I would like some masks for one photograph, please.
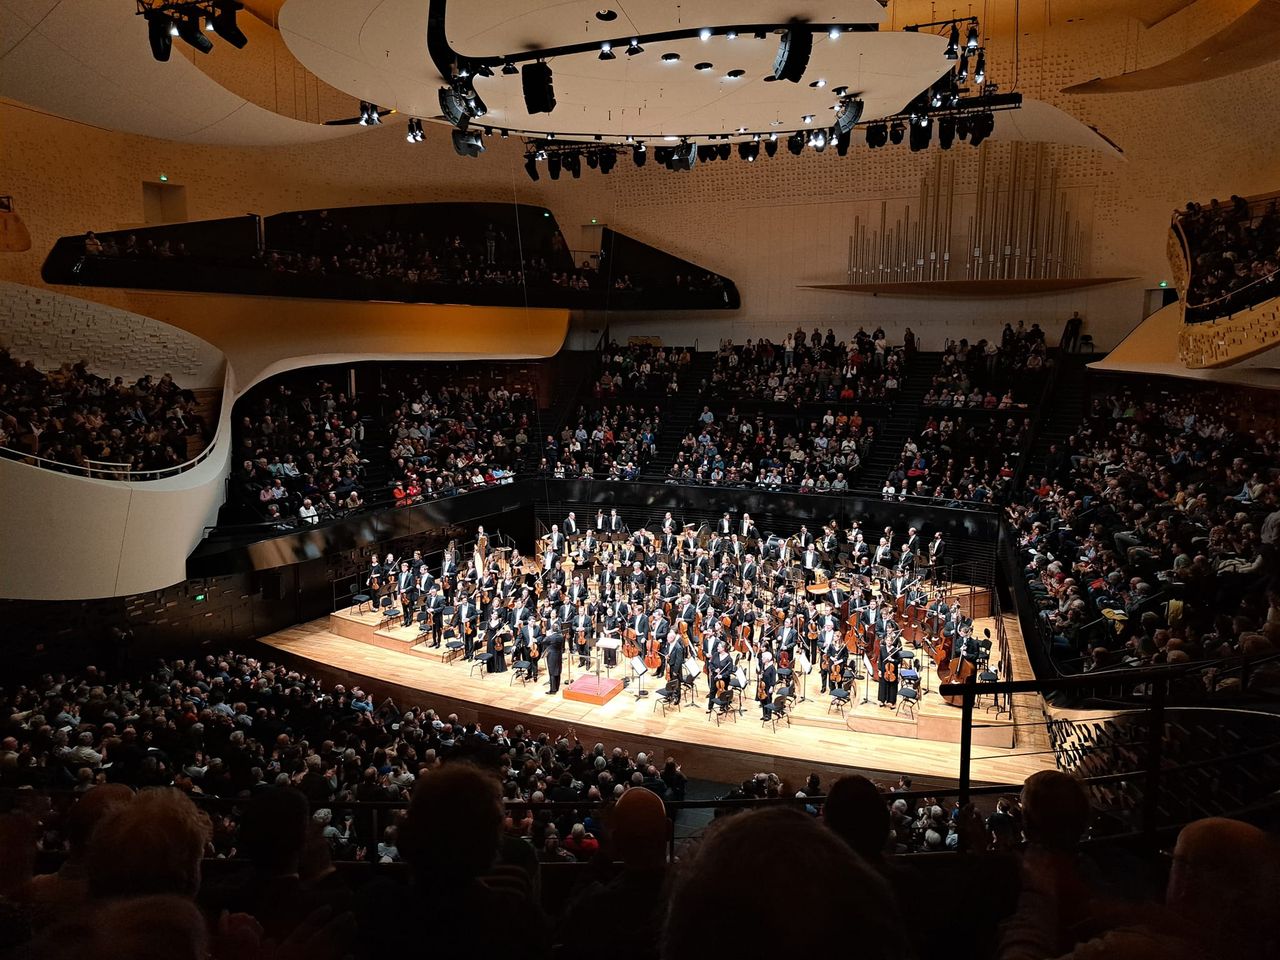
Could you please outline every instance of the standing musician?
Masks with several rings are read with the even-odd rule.
[[[565,520],[563,526],[563,531],[566,536],[571,537],[575,536],[578,532],[575,513],[570,511]]]
[[[506,651],[511,639],[511,633],[509,625],[503,621],[496,609],[490,616],[485,632],[485,651],[491,655],[487,669],[489,673],[501,673],[507,671],[506,656]]]
[[[761,664],[757,684],[756,698],[762,709],[762,720],[771,720],[773,707],[772,700],[773,692],[777,684],[777,670],[773,663],[772,654],[766,650],[762,653],[760,658]]]
[[[679,682],[682,678],[682,672],[686,657],[686,651],[684,643],[674,630],[670,630],[666,635],[665,646],[663,652],[666,668],[666,677],[669,682],[673,680]]]
[[[722,517],[717,526],[717,531],[720,535],[727,536],[733,532],[734,525],[729,513],[725,512]]]
[[[441,562],[441,580],[442,590],[447,601],[453,597],[458,575],[458,563],[456,541],[450,541],[443,554]]]
[[[429,589],[424,604],[424,609],[427,615],[428,632],[431,636],[431,647],[439,647],[442,639],[444,612],[446,604],[438,585],[433,583]]]
[[[708,694],[707,713],[711,712],[718,698],[717,690],[725,691],[718,696],[726,696],[729,689],[730,679],[733,673],[733,659],[728,653],[726,645],[723,641],[716,640],[714,644],[714,651],[707,659],[707,672],[709,689]]]
[[[573,642],[578,658],[578,664],[581,669],[587,669],[590,665],[590,642],[594,634],[594,615],[590,610],[588,604],[585,600],[580,601],[570,623],[570,630]]]
[[[417,583],[410,567],[410,561],[402,561],[396,583],[397,592],[402,609],[403,626],[408,627],[413,622],[414,608],[418,593]]]
[[[558,693],[561,681],[563,648],[564,642],[560,621],[553,617],[547,632],[543,639],[543,648],[542,652],[545,659],[550,682],[549,688],[545,695],[551,696]]]
[[[945,545],[942,532],[937,530],[929,546],[929,563],[933,580],[937,582],[941,580],[943,571],[942,567],[945,555]]]
[[[524,622],[523,627],[519,629],[517,647],[518,654],[529,663],[529,679],[536,681],[538,676],[538,667],[541,654],[539,647],[542,637],[542,631],[537,616],[530,615]]]
[[[899,655],[902,649],[900,637],[894,628],[881,643],[879,669],[880,673],[877,699],[880,707],[893,707],[896,703],[899,679],[898,675]]]
[[[462,598],[455,611],[455,618],[459,626],[464,646],[464,659],[469,661],[474,657],[476,642],[476,632],[479,620],[479,610],[469,593]]]
[[[888,538],[882,537],[876,549],[872,563],[875,576],[883,578],[888,577],[888,568],[891,563],[892,550]]]

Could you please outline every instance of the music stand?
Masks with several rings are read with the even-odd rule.
[[[869,696],[869,684],[872,671],[870,658],[864,655],[864,693],[863,698],[859,701],[859,705],[870,703]],[[877,637],[877,643],[879,642]]]
[[[621,638],[600,635],[595,638],[595,645],[597,649],[596,660],[596,675],[598,680],[599,678],[601,664],[604,660],[604,655],[598,651],[616,651],[620,649],[622,643]],[[604,662],[605,676],[611,678],[612,663]]]
[[[643,676],[649,671],[642,658],[638,656],[630,659],[629,664],[634,672],[637,682],[637,687],[635,698],[638,700],[648,696],[648,692],[643,687]]]

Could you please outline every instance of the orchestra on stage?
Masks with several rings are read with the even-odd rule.
[[[675,520],[670,511],[652,525],[630,530],[614,509],[582,524],[572,511],[539,538],[533,557],[491,539],[482,526],[465,551],[452,541],[436,564],[429,564],[417,550],[412,557],[375,559],[367,577],[368,596],[387,619],[417,628],[426,647],[444,647],[492,674],[518,669],[521,681],[536,682],[545,671],[548,695],[557,695],[567,672],[615,672],[643,696],[646,681],[666,700],[705,700],[707,713],[743,712],[743,702],[755,700],[763,720],[774,720],[814,690],[841,707],[861,691],[861,702],[892,710],[902,695],[915,702],[926,691],[930,672],[941,683],[970,681],[984,662],[991,646],[974,638],[973,626],[947,576],[946,544],[940,531],[926,541],[914,527],[899,537],[891,527],[875,532],[829,522],[813,533],[804,524],[790,537],[760,531],[747,513],[696,526]]]

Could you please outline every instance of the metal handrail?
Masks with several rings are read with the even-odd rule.
[[[69,473],[91,479],[104,479],[133,482],[155,480],[177,475],[189,471],[210,457],[217,446],[217,435],[196,457],[181,464],[169,467],[140,470],[129,470],[127,464],[87,460],[88,467],[73,463],[51,460],[26,451],[0,445],[0,456],[56,472]],[[125,474],[109,469],[116,467],[126,468]]]

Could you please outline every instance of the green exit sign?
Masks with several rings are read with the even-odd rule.
[[[203,593],[195,594],[194,602],[200,603],[201,602],[205,602],[207,598],[207,595]]]

